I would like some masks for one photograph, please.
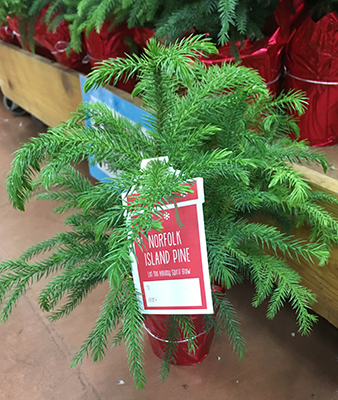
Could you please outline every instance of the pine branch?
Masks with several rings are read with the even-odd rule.
[[[312,241],[317,240],[325,245],[328,251],[332,244],[337,243],[338,239],[338,222],[334,219],[331,216],[321,205],[312,202],[308,202],[295,210],[297,217],[297,226],[301,226],[305,224],[310,225],[311,232],[309,238]],[[321,265],[325,264],[325,260],[324,260],[318,264]]]
[[[234,351],[240,359],[244,356],[246,351],[245,344],[240,327],[240,325],[237,320],[235,311],[231,303],[227,299],[224,293],[220,292],[216,290],[212,290],[212,294],[217,321],[221,328],[226,330],[226,332],[229,338],[229,341],[232,346]]]
[[[317,202],[331,203],[332,204],[338,205],[338,199],[332,195],[330,194],[317,191],[313,191],[310,193],[309,200],[316,203]]]
[[[249,256],[250,268],[251,273],[256,286],[256,294],[253,300],[253,305],[258,306],[266,298],[271,295],[267,312],[267,318],[272,319],[288,299],[296,313],[299,330],[302,334],[308,334],[317,317],[312,314],[310,310],[310,305],[315,301],[315,297],[310,291],[299,284],[300,280],[300,276],[292,269],[285,264],[282,260],[278,260],[272,257],[264,255],[259,257]]]
[[[15,261],[13,260],[1,262],[0,267],[0,299],[3,301],[5,293],[9,292],[8,296],[5,300],[0,315],[0,321],[6,321],[9,317],[14,307],[22,296],[26,291],[28,285],[39,280],[62,267],[62,263],[54,261],[53,257],[49,257],[41,262],[29,264],[21,260]]]
[[[201,0],[199,1],[190,2],[187,4],[180,4],[168,13],[163,13],[160,19],[156,24],[157,29],[155,34],[158,38],[167,40],[172,42],[184,36],[185,34],[193,29],[197,31],[197,33],[208,33],[216,42],[217,33],[220,28],[220,21],[219,16],[215,11],[218,2],[207,0]]]
[[[102,137],[100,132],[96,129],[77,126],[72,129],[65,131],[64,127],[50,129],[48,134],[41,134],[36,138],[32,138],[30,142],[23,145],[16,155],[12,165],[12,169],[7,178],[7,190],[14,207],[23,210],[29,194],[33,189],[32,185],[33,177],[35,172],[40,172],[39,178],[47,190],[55,182],[64,165],[71,162],[76,163],[82,161],[87,157],[93,156],[94,161],[99,162],[104,162],[115,151],[125,152],[125,141],[119,142],[116,139],[113,145],[110,140],[110,136],[114,131]],[[116,133],[120,129],[125,130],[124,126],[121,121],[125,118],[116,118]],[[142,159],[141,154],[130,152],[130,156],[135,157],[138,164]],[[48,157],[49,163],[40,171],[40,163],[45,162]]]
[[[306,164],[314,163],[322,166],[324,172],[326,172],[328,164],[327,160],[325,155],[319,152],[315,149],[309,147],[306,143],[302,142],[292,141],[288,138],[282,138],[277,142],[271,143],[268,149],[268,156],[274,157],[274,160],[285,161],[289,162],[291,164],[301,164],[305,162]]]
[[[273,168],[268,168],[267,172],[273,176],[269,184],[269,188],[272,188],[277,185],[287,185],[292,187],[292,191],[290,193],[287,198],[288,202],[291,206],[304,203],[308,198],[311,189],[307,182],[307,180],[298,172],[285,165],[281,166],[277,166]]]
[[[219,33],[219,40],[221,44],[226,44],[229,40],[229,38],[228,33],[230,28],[230,24],[235,25],[236,15],[235,11],[237,3],[237,1],[235,0],[220,0],[219,3],[219,8],[220,18],[222,25],[222,27]]]
[[[224,248],[215,243],[210,240],[208,243],[208,259],[210,274],[210,278],[211,282],[217,282],[221,286],[223,286],[227,289],[229,289],[237,283],[241,282],[241,277],[238,270],[238,263],[236,259],[232,257],[228,254],[224,253]]]
[[[213,328],[217,335],[220,335],[222,332],[222,330],[218,324],[214,317],[214,315],[209,314],[205,314],[203,318],[204,318],[204,325],[206,333],[209,333]]]
[[[175,364],[176,362],[178,347],[177,340],[180,336],[179,325],[177,320],[177,316],[173,315],[167,317],[166,330],[166,344],[162,356],[160,367],[160,374],[159,376],[161,381],[164,382],[166,381],[169,375],[170,371],[170,364],[173,363]]]
[[[95,211],[93,212],[86,212],[85,214],[81,212],[69,215],[69,216],[65,218],[64,224],[70,226],[77,232],[82,233],[86,233],[88,232],[92,234],[98,218],[100,215],[100,211]]]
[[[85,248],[82,244],[78,250],[72,249],[73,254],[63,251],[54,254],[54,259],[62,259],[66,268],[63,273],[52,278],[40,293],[38,302],[42,308],[47,311],[54,309],[56,305],[67,292],[70,292],[69,299],[74,300],[73,306],[69,303],[61,308],[67,310],[67,314],[92,290],[92,286],[101,282],[107,278],[105,271],[107,267],[102,261],[95,261],[107,251],[106,246],[98,245]],[[62,316],[63,312],[57,312],[51,317],[52,321],[56,319],[56,315]],[[67,267],[68,263],[71,265]]]
[[[314,243],[307,243],[301,240],[292,238],[280,233],[277,228],[262,224],[252,223],[238,226],[244,239],[244,237],[250,238],[251,237],[255,240],[257,244],[261,244],[264,249],[264,243],[268,249],[272,249],[277,256],[279,250],[283,255],[287,254],[291,258],[295,257],[299,262],[299,255],[303,257],[307,261],[311,263],[313,262],[312,258],[315,257],[320,260],[327,260],[330,254],[322,244]]]
[[[102,64],[102,68],[98,68],[89,75],[89,79],[86,83],[85,87],[85,91],[95,88],[105,83],[109,77],[115,76],[115,80],[121,78],[124,73],[128,74],[138,72],[137,75],[141,77],[149,71],[153,76],[158,67],[169,76],[177,74],[178,78],[183,81],[192,76],[191,63],[192,59],[197,61],[199,55],[204,54],[210,54],[217,53],[215,46],[201,36],[191,36],[168,46],[158,44],[156,40],[152,38],[149,41],[147,46],[144,51],[146,53],[140,57],[135,55],[122,59],[118,58],[113,61],[107,61]]]
[[[91,278],[87,277],[82,281],[78,282],[77,284],[72,286],[67,297],[67,302],[63,305],[57,310],[51,313],[48,318],[52,323],[64,317],[69,315],[87,296],[91,291],[97,287],[99,283],[103,282],[104,280],[102,272],[96,275],[96,276],[92,274]]]
[[[136,387],[141,389],[145,387],[146,381],[143,370],[143,348],[142,339],[143,335],[142,331],[143,325],[143,317],[139,309],[139,302],[132,279],[128,277],[125,282],[126,282],[125,293],[126,299],[123,310],[124,313],[123,318],[123,335],[126,346],[128,364]]]
[[[19,259],[21,261],[27,261],[41,254],[43,254],[52,250],[58,247],[62,244],[64,237],[65,233],[60,233],[52,237],[34,245],[22,253]]]
[[[197,333],[193,321],[190,316],[184,315],[178,315],[177,318],[178,323],[180,330],[182,333],[184,340],[187,340],[188,350],[189,353],[195,354],[195,352],[198,346],[196,339],[196,335]]]
[[[123,313],[123,305],[124,299],[121,298],[121,292],[110,286],[109,290],[101,307],[100,314],[92,330],[73,358],[71,367],[82,363],[83,358],[85,355],[93,357],[94,361],[102,360],[108,347],[108,340],[111,333],[118,325]]]

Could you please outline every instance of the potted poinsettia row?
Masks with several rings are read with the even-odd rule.
[[[6,321],[28,285],[52,274],[38,298],[39,306],[47,312],[52,322],[70,314],[92,290],[105,281],[110,284],[95,324],[74,356],[72,365],[79,364],[86,354],[99,361],[110,347],[125,342],[128,362],[136,387],[141,388],[147,383],[143,368],[143,342],[145,317],[140,304],[140,295],[132,275],[132,266],[136,245],[140,245],[153,230],[161,234],[163,227],[162,214],[182,196],[190,194],[189,183],[197,177],[203,178],[205,198],[203,209],[210,285],[223,288],[211,291],[215,313],[202,315],[202,325],[196,325],[189,314],[168,315],[161,349],[157,350],[162,359],[160,370],[162,380],[168,376],[170,364],[178,360],[178,349],[182,341],[192,355],[198,346],[199,332],[226,332],[234,350],[240,357],[245,352],[244,343],[235,311],[227,298],[226,290],[248,278],[256,289],[252,304],[256,307],[268,299],[267,317],[272,319],[285,302],[290,302],[295,311],[299,332],[309,334],[316,317],[309,309],[316,296],[301,284],[299,276],[288,263],[287,256],[301,262],[318,260],[321,266],[328,260],[331,246],[337,243],[338,223],[317,203],[334,200],[326,194],[312,191],[305,179],[291,167],[296,163],[311,162],[327,167],[326,159],[304,143],[292,141],[286,133],[297,132],[297,126],[289,111],[305,112],[306,100],[300,92],[292,92],[272,98],[262,79],[254,70],[227,64],[206,66],[198,59],[203,55],[217,53],[217,49],[209,40],[194,36],[166,46],[151,38],[143,55],[104,61],[90,75],[85,87],[87,91],[124,77],[137,77],[137,83],[133,94],[141,97],[148,113],[146,130],[117,114],[102,103],[84,103],[69,121],[23,144],[16,153],[7,181],[9,198],[15,208],[22,210],[35,192],[38,200],[59,200],[55,213],[66,213],[65,222],[67,230],[31,247],[16,260],[1,261],[0,266],[1,321]],[[106,165],[115,177],[94,185],[73,167],[85,158]],[[293,226],[310,226],[311,240],[300,240],[289,234]],[[138,196],[132,206],[122,200],[123,195],[132,194],[136,187]],[[270,217],[271,224],[258,222],[263,214]],[[139,168],[143,159],[153,159],[146,168]],[[41,261],[34,258],[48,251],[49,255]],[[160,336],[149,323],[147,329],[155,336]],[[163,156],[168,157],[168,162],[161,161]],[[83,125],[90,118],[90,126]]]

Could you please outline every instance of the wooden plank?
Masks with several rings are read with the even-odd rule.
[[[298,171],[301,172],[304,177],[308,180],[310,185],[312,189],[324,192],[329,194],[337,198],[338,198],[338,180],[328,176],[323,173],[321,173],[305,166],[300,166],[298,165],[294,168]],[[338,219],[338,206],[334,204],[328,203],[322,204],[328,212],[331,213],[334,218]]]
[[[338,248],[333,248],[327,265],[319,267],[317,263],[311,264],[303,260],[299,261],[288,258],[288,262],[300,275],[302,279],[302,284],[316,294],[317,302],[311,307],[315,312],[326,319],[331,323],[338,328]],[[309,181],[309,185],[315,190],[325,192],[338,198],[338,180],[329,177],[324,174],[311,169],[305,166],[297,166],[293,168],[300,172]],[[321,205],[336,219],[338,219],[338,206],[327,202]],[[307,240],[309,236],[309,230],[304,227],[295,230],[293,234],[295,237]]]
[[[37,55],[28,52],[24,50],[0,40],[0,84],[3,94],[40,120],[49,126],[53,127],[68,119],[70,113],[75,112],[82,101],[82,97],[79,77],[79,73],[66,67]],[[139,107],[143,104],[140,99],[132,99],[129,94],[116,88],[109,87],[108,90]]]
[[[304,261],[299,263],[294,260],[288,260],[289,264],[299,273],[302,279],[302,284],[316,294],[317,302],[312,305],[312,309],[319,315],[325,318],[332,324],[338,328],[338,249],[334,248],[331,252],[331,256],[328,264],[324,266],[320,267],[316,264],[310,264]],[[304,237],[307,232],[298,230],[296,233],[297,237]]]
[[[338,198],[338,180],[328,176],[323,173],[321,173],[310,168],[302,165],[298,165],[294,168],[298,171],[301,172],[306,179],[308,179],[311,185],[314,190],[320,190],[335,196]]]
[[[312,310],[329,321],[333,325],[338,328],[338,248],[336,247],[331,249],[331,252],[329,260],[327,264],[323,266],[319,266],[317,261],[310,263],[300,257],[299,256],[299,261],[287,255],[286,258],[288,265],[298,272],[301,278],[301,284],[312,291],[316,296],[316,302],[311,306]],[[309,235],[309,231],[306,227],[301,227],[292,232],[293,236],[298,239],[308,240]],[[266,217],[259,216],[254,219],[255,222],[262,222],[272,226],[273,224],[272,220],[265,219]],[[270,249],[265,249],[266,254],[274,255],[275,253]],[[278,252],[279,256],[283,259],[282,253]]]
[[[76,110],[81,101],[81,91],[78,73],[37,55],[32,54],[19,48],[3,42],[0,42],[0,85],[4,95],[43,122],[52,127],[67,119],[69,114]]]

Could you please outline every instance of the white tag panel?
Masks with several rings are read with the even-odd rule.
[[[148,306],[165,307],[188,307],[201,306],[202,304],[200,282],[200,278],[193,278],[189,279],[147,281],[143,282],[144,286],[145,295]]]

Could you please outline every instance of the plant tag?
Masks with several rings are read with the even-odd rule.
[[[136,259],[133,253],[133,276],[136,289],[141,293],[140,299],[143,314],[209,314],[213,312],[205,236],[203,212],[204,194],[202,178],[196,178],[189,184],[194,193],[188,193],[185,197],[175,198],[174,202],[166,205],[166,209],[160,211],[163,229],[161,232],[153,230],[148,233],[148,240],[143,237],[145,248],[141,248],[138,244],[134,242],[134,248]],[[132,203],[132,197],[138,194],[134,192],[125,199],[128,203]]]

